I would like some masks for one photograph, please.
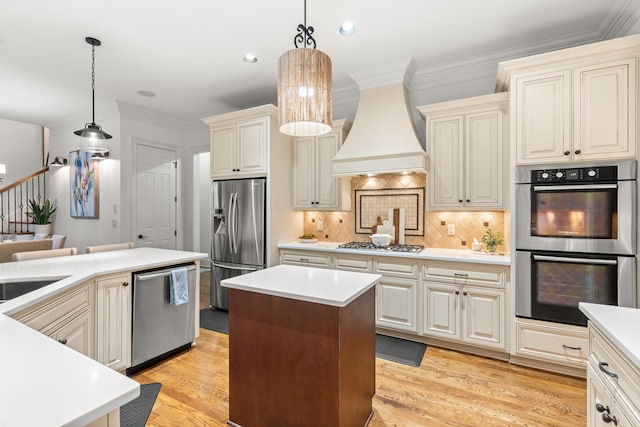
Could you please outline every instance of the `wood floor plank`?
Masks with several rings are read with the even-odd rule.
[[[373,400],[373,416],[369,427],[422,427],[426,426],[485,427],[525,426],[529,427],[586,426],[586,380],[523,367],[504,362],[440,348],[429,346],[419,367],[412,367],[376,358],[376,394]],[[162,388],[147,425],[152,427],[179,426],[225,426],[228,418],[228,335],[201,329],[196,347],[173,358],[137,374],[132,378],[142,383],[161,382]]]

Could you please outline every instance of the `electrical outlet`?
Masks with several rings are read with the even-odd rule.
[[[450,237],[451,236],[455,235],[455,224],[448,224],[447,227],[447,233]]]
[[[323,231],[324,227],[323,221],[322,220],[318,220],[317,223],[317,230],[319,231]]]

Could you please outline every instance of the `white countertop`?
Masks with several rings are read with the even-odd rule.
[[[207,257],[208,254],[148,248],[138,248],[129,250],[80,255],[20,262],[0,263],[0,282],[12,282],[36,279],[65,278],[55,283],[4,303],[0,305],[0,335],[3,343],[0,347],[0,427],[35,426],[83,426],[116,409],[139,395],[139,384],[125,376],[63,345],[16,321],[7,316],[97,276],[126,271],[137,271],[172,264],[177,264]]]
[[[253,292],[340,307],[344,307],[375,285],[383,277],[377,274],[362,273],[287,265],[280,265],[223,280],[221,285],[229,288]]]
[[[579,308],[587,317],[594,324],[619,348],[622,353],[626,356],[640,369],[640,341],[638,331],[638,325],[640,325],[640,309],[600,304],[587,303],[579,302]]]
[[[371,250],[349,249],[338,248],[341,242],[326,242],[308,243],[292,242],[278,245],[280,249],[308,250],[312,251],[338,253],[346,253],[364,255],[386,256],[407,258],[419,260],[436,260],[479,263],[499,265],[510,265],[511,260],[509,255],[490,255],[484,252],[475,252],[471,250],[455,249],[426,248],[417,253],[396,252],[385,250]]]

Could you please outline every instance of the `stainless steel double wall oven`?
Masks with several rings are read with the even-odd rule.
[[[576,164],[547,167],[516,167],[516,210],[515,214],[516,236],[516,316],[586,326],[587,319],[578,309],[579,301],[632,307],[636,307],[637,201],[637,161],[621,161],[602,164]]]

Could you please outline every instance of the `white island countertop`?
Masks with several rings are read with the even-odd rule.
[[[89,254],[20,262],[0,263],[0,283],[63,278],[58,281],[42,288],[0,304],[0,333],[3,343],[0,347],[0,364],[2,371],[0,378],[0,426],[83,426],[111,412],[139,395],[139,384],[125,376],[8,317],[12,314],[98,276],[119,272],[138,271],[166,265],[177,264],[204,258],[208,254],[148,248]]]
[[[367,250],[339,248],[340,242],[325,242],[309,243],[292,242],[278,245],[280,249],[304,250],[321,252],[342,253],[396,257],[419,260],[434,260],[477,263],[500,265],[509,265],[511,260],[509,255],[499,253],[492,255],[485,252],[476,252],[466,249],[458,249],[426,248],[417,253],[399,252],[381,249]]]
[[[638,331],[638,325],[640,325],[640,309],[580,302],[578,307],[587,317],[601,331],[619,348],[621,352],[640,369],[640,341]]]
[[[279,265],[269,268],[223,280],[221,285],[229,288],[316,303],[340,307],[344,307],[375,285],[383,276],[376,274],[362,273],[287,265]]]

